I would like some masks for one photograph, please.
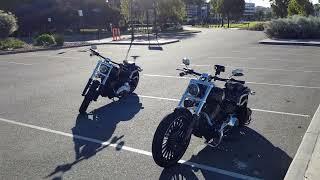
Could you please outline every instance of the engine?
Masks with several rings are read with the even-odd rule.
[[[240,108],[241,101],[247,101],[246,94],[248,90],[245,86],[239,83],[231,83],[227,82],[224,88],[214,87],[211,91],[208,97],[205,105],[202,110],[200,114],[200,118],[196,125],[194,129],[194,135],[198,137],[205,137],[206,139],[210,139],[216,136],[222,125],[225,122],[229,123],[229,119],[231,126],[238,123],[238,119],[237,115]]]

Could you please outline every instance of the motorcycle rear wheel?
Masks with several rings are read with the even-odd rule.
[[[161,122],[158,127],[154,135],[152,146],[152,155],[154,160],[156,164],[162,167],[169,167],[177,164],[184,154],[190,142],[191,136],[185,137],[187,133],[187,130],[191,122],[187,115],[180,112],[174,112],[165,117]]]

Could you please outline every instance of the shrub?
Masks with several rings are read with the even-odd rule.
[[[320,38],[320,18],[318,17],[305,17],[296,15],[291,17],[283,19],[279,19],[273,20],[267,23],[266,24],[266,28],[265,32],[268,37],[273,38],[281,38],[290,39],[288,38],[297,39],[303,39]]]
[[[55,34],[54,37],[55,41],[57,46],[63,46],[64,44],[64,36],[59,34]]]
[[[8,39],[0,40],[0,50],[15,49],[21,48],[24,47],[25,43],[23,41],[13,38],[6,38]]]
[[[264,29],[264,24],[266,23],[257,23],[253,24],[253,25],[249,27],[249,30],[258,31],[263,31]]]
[[[0,38],[6,38],[18,29],[17,20],[17,18],[13,14],[9,12],[7,13],[1,10],[0,11]]]
[[[35,39],[35,45],[38,46],[48,46],[56,44],[55,40],[53,36],[48,34],[43,34],[39,36]]]

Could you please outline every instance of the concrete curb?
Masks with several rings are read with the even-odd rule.
[[[320,41],[311,41],[295,40],[282,40],[270,39],[267,39],[259,41],[259,44],[276,45],[287,45],[304,46],[315,46],[319,47],[320,45]]]
[[[320,150],[320,139],[318,139],[320,132],[320,105],[319,105],[317,110],[314,115],[306,132],[301,143],[295,156],[290,166],[284,179],[285,180],[299,180],[310,179],[307,177],[313,177],[313,179],[316,179],[320,177],[318,176],[314,176],[314,174],[318,174],[319,176],[319,169],[320,167],[315,167],[316,161],[315,163],[316,160],[319,165],[320,160],[319,156]],[[314,170],[318,168],[318,171]]]
[[[45,51],[56,50],[73,48],[89,46],[94,45],[129,45],[132,43],[128,42],[103,42],[101,43],[92,43],[79,45],[62,47],[54,47],[39,49],[35,49],[18,51],[14,51],[0,52],[0,55],[5,55],[14,54],[25,53],[41,51]],[[181,40],[174,40],[170,41],[157,43],[137,42],[133,42],[132,45],[164,45],[178,42]]]
[[[177,39],[175,40],[169,41],[156,43],[142,42],[133,42],[132,45],[164,45],[174,43],[181,41]],[[103,43],[101,44],[106,44],[121,45],[129,45],[132,43],[128,42],[111,42],[107,43]],[[98,43],[94,44],[96,45],[100,44]]]
[[[203,32],[200,30],[193,30],[195,31],[185,32],[177,32],[176,34],[180,35],[179,34],[185,35],[183,34],[197,34]],[[164,35],[169,35],[167,34],[171,35],[173,33],[167,32],[162,32],[164,33],[160,33],[159,36]]]

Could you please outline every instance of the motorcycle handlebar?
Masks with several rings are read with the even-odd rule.
[[[182,68],[184,69],[175,69],[183,72],[179,73],[179,74],[181,77],[186,75],[189,74],[195,74],[193,75],[201,76],[202,74],[196,72],[192,69]],[[211,80],[213,79],[215,81],[223,81],[225,82],[230,81],[237,82],[243,84],[245,84],[245,81],[237,80],[232,78],[230,79],[221,78],[216,76],[211,76],[210,74],[210,78]]]
[[[111,62],[112,63],[120,66],[120,64],[115,62],[110,59],[103,56],[99,53],[93,49],[90,48],[90,52],[91,51],[93,55],[100,57],[106,60]]]

